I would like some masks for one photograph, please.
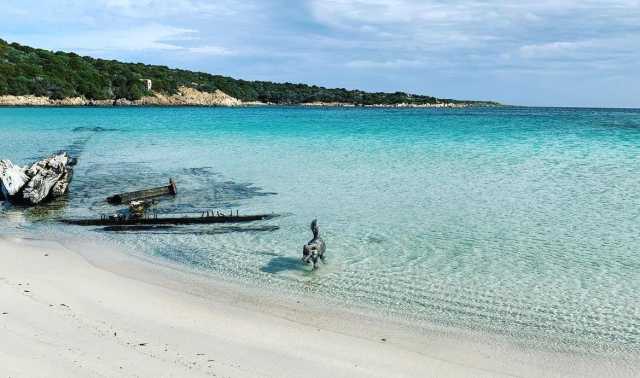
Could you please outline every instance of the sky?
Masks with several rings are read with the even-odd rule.
[[[325,86],[376,91],[402,91],[445,98],[491,100],[513,105],[556,106],[640,107],[640,0],[554,0],[520,1],[466,0],[435,1],[431,0],[218,0],[91,0],[3,0],[0,9],[0,39],[52,50],[73,51],[82,55],[190,69],[250,80],[267,80],[281,82],[300,82]]]

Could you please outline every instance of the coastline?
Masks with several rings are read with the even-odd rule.
[[[57,241],[0,237],[0,290],[4,299],[0,306],[0,329],[6,338],[0,349],[0,372],[10,376],[167,375],[280,376],[418,376],[603,376],[615,370],[618,376],[633,376],[637,371],[635,365],[623,366],[613,360],[523,349],[489,336],[464,334],[442,329],[427,329],[348,309],[330,307],[313,299],[277,297],[264,291],[220,281],[146,258],[142,258],[88,241],[69,240]]]
[[[359,104],[335,102],[308,102],[296,104],[278,104],[255,101],[246,102],[233,97],[219,90],[212,92],[205,92],[184,86],[178,88],[178,93],[171,95],[166,95],[162,93],[156,92],[136,100],[119,99],[97,100],[92,100],[81,97],[74,97],[59,99],[52,99],[47,97],[30,95],[21,96],[5,95],[0,97],[0,108],[5,107],[127,107],[143,107],[147,106],[168,107],[178,106],[211,107],[237,107],[270,106],[329,107],[360,107],[383,108],[460,108],[484,106],[490,106],[486,104],[477,104],[445,102],[422,104],[401,103],[397,104]]]

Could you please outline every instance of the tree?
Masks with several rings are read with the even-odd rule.
[[[333,89],[296,83],[275,83],[268,81],[245,81],[219,75],[175,69],[171,69],[165,66],[145,65],[140,63],[124,63],[113,60],[96,59],[71,53],[55,52],[33,48],[15,43],[10,44],[0,39],[0,94],[22,95],[26,94],[47,95],[53,98],[61,98],[81,95],[91,99],[103,99],[124,98],[135,100],[147,94],[141,79],[149,79],[153,81],[153,90],[168,94],[175,94],[180,86],[186,86],[209,92],[220,90],[243,101],[260,101],[279,104],[295,104],[312,101],[335,102],[358,104],[397,104],[401,103],[424,104],[437,102],[436,97],[412,95],[403,92],[387,93],[372,93],[342,88]]]

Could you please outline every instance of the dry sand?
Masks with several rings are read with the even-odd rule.
[[[525,351],[486,339],[462,338],[446,332],[419,330],[408,325],[354,312],[323,306],[310,300],[277,298],[193,273],[179,270],[91,244],[63,245],[59,242],[0,237],[0,377],[105,377],[126,376],[159,377],[213,376],[224,377],[430,377],[561,376],[627,376],[638,372],[627,366],[622,368],[613,362],[551,353]]]

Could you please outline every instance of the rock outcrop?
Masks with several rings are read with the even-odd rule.
[[[10,160],[0,160],[0,190],[6,199],[17,194],[20,189],[29,181],[29,177],[25,173],[26,169],[15,165]]]
[[[0,96],[0,106],[238,106],[243,105],[242,101],[227,94],[219,90],[212,92],[205,92],[184,86],[178,88],[178,93],[171,95],[167,95],[156,92],[152,95],[143,97],[138,100],[117,99],[103,100],[90,100],[83,97],[74,97],[57,100],[46,97],[42,97],[29,95],[25,96]]]
[[[87,105],[88,101],[83,97],[73,97],[61,99],[51,99],[47,97],[43,97],[30,95],[24,96],[14,96],[8,95],[6,96],[0,96],[0,106],[80,106]]]
[[[32,165],[28,168],[23,168],[13,165],[9,160],[4,160],[0,161],[0,189],[5,199],[11,202],[24,203],[31,205],[35,205],[49,198],[55,198],[63,195],[67,192],[73,174],[73,170],[72,166],[75,165],[75,159],[71,158],[67,153],[63,152],[37,162]]]
[[[118,99],[96,100],[90,100],[83,97],[75,97],[56,100],[45,97],[29,96],[0,96],[0,106],[220,106],[224,107],[278,105],[256,101],[244,102],[219,90],[212,92],[206,92],[185,86],[180,86],[175,94],[169,95],[158,92],[143,97],[138,100]],[[369,104],[365,105],[341,102],[309,102],[290,105],[297,105],[311,107],[354,107],[358,106],[367,107],[402,108],[462,108],[471,106],[465,103],[436,101],[435,103],[416,104],[410,103],[386,104]]]
[[[134,102],[135,105],[143,105],[186,106],[238,106],[243,105],[242,101],[227,94],[219,90],[212,92],[204,92],[191,88],[182,86],[178,88],[178,93],[168,96],[156,92],[153,96],[144,97],[139,100]]]

